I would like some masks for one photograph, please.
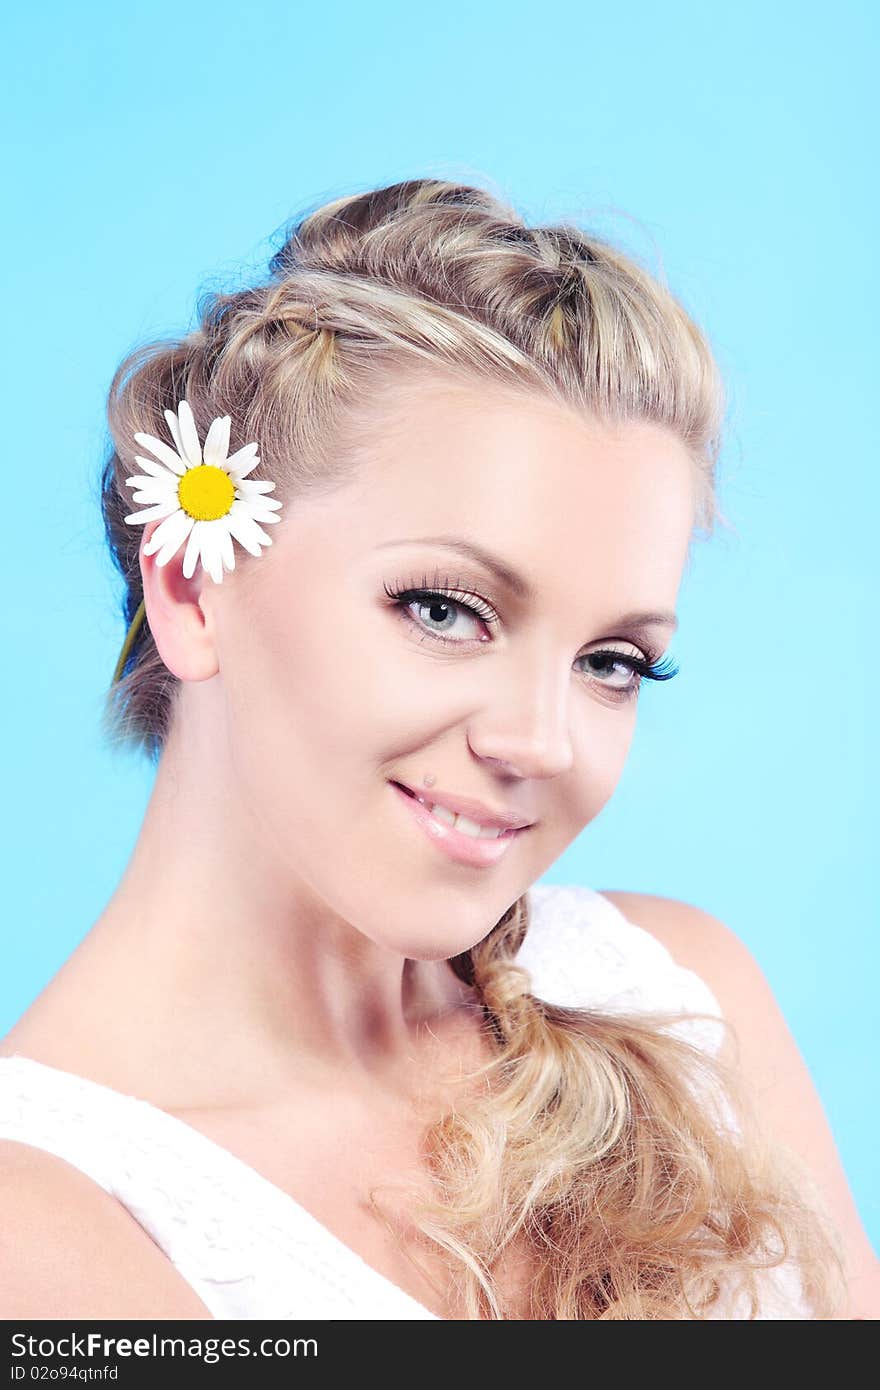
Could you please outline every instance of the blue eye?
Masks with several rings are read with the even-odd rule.
[[[384,592],[425,635],[449,646],[461,646],[468,638],[451,638],[430,623],[444,624],[449,617],[454,621],[446,627],[451,630],[460,612],[464,612],[486,623],[498,622],[498,615],[480,596],[469,591],[466,595],[443,588],[391,587],[384,585]],[[630,672],[630,680],[622,687],[598,678],[598,685],[618,700],[628,700],[636,696],[643,679],[662,681],[671,679],[679,670],[667,660],[661,663],[649,658],[644,658],[614,650],[607,649],[590,652],[577,660],[587,662],[598,662],[612,668],[619,666]],[[414,609],[437,610],[426,620],[409,612]],[[590,679],[597,679],[598,672],[582,672]],[[488,637],[474,639],[485,643]]]
[[[643,678],[663,679],[668,678],[660,675],[651,676],[652,664],[643,659],[613,650],[601,650],[589,653],[577,660],[587,662],[597,662],[612,670],[617,667],[621,667],[630,674],[628,681],[622,685],[616,685],[611,682],[600,679],[599,683],[615,695],[626,696],[635,695]],[[598,675],[598,671],[584,673]]]
[[[432,624],[445,624],[447,630],[452,630],[462,613],[466,613],[485,622],[492,622],[497,620],[492,611],[453,598],[448,594],[429,591],[405,591],[400,597],[401,606],[425,611],[426,616],[419,615],[418,621],[429,624],[428,630],[443,640],[445,632]],[[455,639],[456,643],[466,639]],[[452,622],[446,622],[451,618]]]

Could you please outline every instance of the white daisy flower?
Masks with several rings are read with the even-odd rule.
[[[142,431],[133,435],[136,442],[151,452],[159,462],[136,455],[146,474],[126,478],[126,486],[140,489],[133,493],[133,501],[146,504],[146,509],[126,516],[125,523],[136,525],[162,519],[143,551],[147,556],[158,551],[156,564],[163,567],[187,541],[182,570],[185,579],[191,578],[198,560],[216,583],[222,582],[224,570],[234,570],[233,536],[252,555],[259,556],[273,541],[258,523],[277,523],[282,502],[263,496],[275,489],[275,482],[246,480],[260,461],[256,443],[249,443],[227,458],[232,417],[217,417],[211,422],[202,450],[192,409],[184,399],[176,412],[164,410],[175,448]]]

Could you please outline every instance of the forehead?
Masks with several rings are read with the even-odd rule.
[[[362,428],[357,447],[358,467],[353,479],[353,523],[376,544],[401,537],[468,531],[522,556],[548,546],[564,555],[582,550],[587,539],[594,553],[649,545],[660,552],[666,544],[677,553],[687,541],[694,523],[696,468],[683,443],[666,429],[645,421],[606,423],[545,398],[491,385],[482,386],[442,380],[417,382],[382,399],[371,421]]]

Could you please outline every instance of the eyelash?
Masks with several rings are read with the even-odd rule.
[[[407,609],[417,600],[421,606],[427,606],[433,601],[454,605],[489,624],[499,621],[498,613],[477,594],[436,583],[434,588],[397,585],[393,586],[384,585],[384,592],[410,621],[417,625],[425,635],[447,646],[462,646],[463,642],[448,638],[423,626]],[[612,687],[598,682],[617,701],[623,703],[635,698],[643,680],[665,681],[678,674],[678,668],[670,663],[668,658],[661,662],[651,655],[644,659],[612,650],[601,650],[587,653],[584,659],[609,658],[614,662],[627,666],[635,678],[627,687]],[[421,582],[427,587],[428,580],[426,575]],[[466,596],[471,602],[464,601]]]

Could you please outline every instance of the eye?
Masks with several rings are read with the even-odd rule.
[[[462,627],[461,617],[470,617],[472,621],[480,616],[474,607],[441,594],[426,594],[410,605],[416,612],[419,621],[423,623],[437,636],[445,637],[451,633],[460,631]],[[468,634],[464,631],[457,640],[467,640]]]
[[[602,687],[610,692],[617,698],[628,698],[637,693],[642,678],[651,668],[650,663],[638,655],[629,655],[613,650],[602,650],[589,653],[577,660],[597,664],[586,674],[595,676]],[[610,673],[607,679],[603,676],[602,672]],[[619,678],[615,675],[615,667]]]
[[[390,588],[386,584],[385,593],[430,635],[451,645],[459,645],[469,640],[488,641],[488,637],[462,631],[462,617],[490,624],[499,620],[493,608],[478,595],[469,591],[464,593],[439,586],[435,589],[419,588]],[[450,638],[449,633],[459,633]]]

